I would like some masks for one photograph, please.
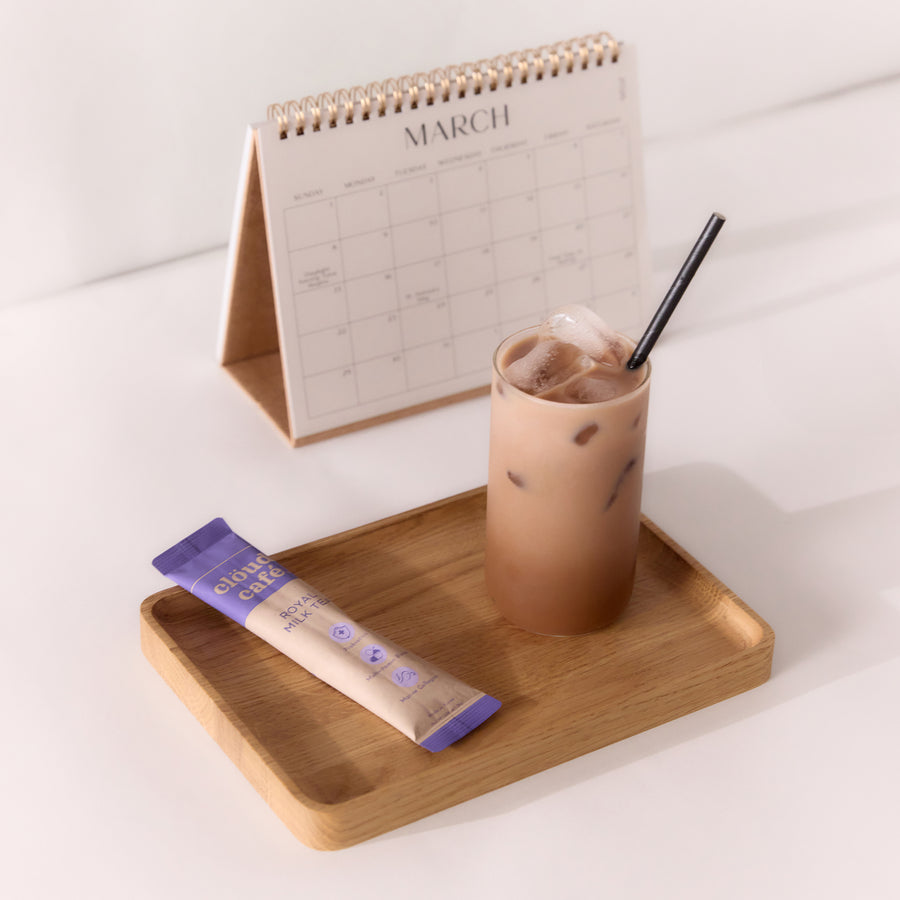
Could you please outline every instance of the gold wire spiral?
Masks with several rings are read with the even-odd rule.
[[[402,112],[403,92],[397,79],[393,78],[389,78],[382,83],[382,91],[385,96],[390,95],[393,100],[393,112]]]
[[[546,46],[539,49],[542,60],[545,53],[550,66],[550,71],[551,77],[557,77],[559,73],[559,52],[555,46]]]
[[[280,138],[282,139],[286,138],[287,134],[286,118],[285,118],[282,104],[270,104],[267,109],[267,119],[271,121],[275,121],[278,129]]]
[[[430,82],[439,90],[439,95],[442,102],[448,102],[450,95],[450,82],[446,70],[442,69],[436,69],[431,72],[428,77]]]
[[[371,83],[364,88],[359,86],[279,104],[271,104],[267,110],[267,119],[275,121],[280,138],[285,139],[292,132],[297,135],[320,131],[324,120],[329,128],[353,123],[358,115],[362,121],[385,116],[389,111],[399,114],[404,108],[417,109],[423,101],[428,106],[466,96],[469,90],[475,95],[528,82],[532,78],[538,82],[548,75],[552,78],[586,69],[592,64],[602,66],[607,60],[616,64],[620,54],[620,43],[605,31],[579,38],[463,64]]]
[[[407,76],[399,78],[399,88],[401,92],[401,106],[402,104],[402,95],[405,94],[409,99],[409,109],[417,109],[419,102],[419,90],[418,76]]]
[[[351,89],[350,96],[351,103],[359,107],[361,119],[365,121],[369,119],[371,108],[371,100],[365,89],[359,86],[357,86]]]
[[[337,105],[334,96],[330,93],[325,92],[319,95],[316,100],[316,104],[320,111],[326,112],[327,116],[327,125],[332,128],[337,126]]]
[[[305,127],[305,118],[301,105],[295,101],[291,101],[284,105],[283,113],[285,121],[286,128],[293,118],[293,127],[295,134],[302,135]]]
[[[376,115],[379,117],[385,115],[386,110],[385,95],[381,84],[374,82],[368,85],[365,89],[365,94],[371,99],[375,99],[376,109]]]

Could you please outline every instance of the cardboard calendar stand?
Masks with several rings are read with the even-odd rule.
[[[227,304],[220,354],[221,364],[295,447],[487,393],[489,384],[434,400],[354,422],[325,431],[303,436],[292,435],[288,413],[285,380],[288,376],[283,367],[272,275],[272,265],[267,238],[258,158],[254,148],[250,154],[237,215],[237,230],[232,242],[232,262]]]
[[[253,152],[242,189],[242,203],[238,211],[238,227],[232,245],[233,261],[228,305],[221,345],[220,359],[223,366],[258,404],[284,434],[290,436],[275,306],[257,157]]]
[[[635,98],[633,58],[619,62],[619,45],[605,34],[484,62],[318,97],[271,108],[268,121],[249,128],[230,247],[229,271],[219,349],[220,362],[294,447],[489,392],[491,350],[505,333],[536,321],[547,309],[520,308],[510,279],[483,288],[486,295],[506,289],[506,318],[478,324],[479,343],[454,331],[433,343],[460,357],[459,342],[467,342],[467,367],[427,385],[413,383],[377,396],[379,370],[369,358],[335,357],[334,369],[350,373],[357,394],[350,398],[335,378],[322,376],[321,361],[340,333],[346,346],[364,344],[356,336],[363,320],[351,318],[351,287],[359,306],[365,280],[348,272],[353,250],[364,222],[351,219],[349,232],[322,238],[312,223],[299,230],[295,223],[319,208],[353,205],[375,185],[384,194],[407,187],[401,173],[428,171],[432,182],[474,170],[473,157],[482,169],[506,169],[516,161],[499,150],[527,144],[529,154],[550,153],[553,139],[597,143],[605,129],[616,129],[622,149],[611,152],[631,191],[623,202],[627,240],[611,248],[637,260],[628,285],[628,316],[633,324],[649,265],[644,230],[640,138]],[[401,244],[392,230],[385,243],[394,247],[397,305],[393,319],[404,344],[382,351],[410,375],[412,353],[421,372],[423,348],[406,346],[410,306],[402,304],[399,285]],[[441,268],[445,289],[418,299],[418,312],[441,301],[450,321],[460,300],[450,289],[451,267],[459,263],[446,245],[433,261]],[[569,260],[580,253],[581,267],[598,266],[596,240],[590,249],[565,247]],[[578,168],[572,184],[589,194],[591,172]],[[551,262],[544,293],[566,263],[563,254]],[[315,247],[333,244],[331,262],[313,258]],[[481,252],[499,255],[501,242],[484,241]],[[343,303],[348,318],[339,322],[331,310]],[[445,212],[422,214],[436,220],[443,234]],[[547,120],[547,134],[534,138],[536,123]],[[488,134],[490,124],[510,127],[502,134]],[[391,221],[372,232],[410,226]],[[529,251],[511,255],[507,241],[504,259],[522,259]],[[312,344],[319,369],[306,362]],[[593,106],[590,122],[585,115],[588,99]],[[580,228],[591,229],[597,218],[583,222]],[[535,206],[542,187],[534,181]],[[474,306],[469,297],[466,315],[471,319]],[[499,214],[496,204],[484,218]],[[622,329],[614,313],[609,322]]]

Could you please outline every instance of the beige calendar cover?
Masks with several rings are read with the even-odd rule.
[[[267,121],[250,126],[233,233],[219,359],[294,445],[487,392],[492,351],[505,335],[537,322],[562,303],[585,303],[620,330],[637,336],[645,316],[649,266],[645,227],[641,143],[634,49],[603,34],[581,39],[272,107]]]

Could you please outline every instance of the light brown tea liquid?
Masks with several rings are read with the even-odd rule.
[[[502,375],[504,363],[521,356],[524,346],[533,344],[536,328],[507,337],[495,354],[492,386],[485,573],[488,592],[505,619],[529,631],[549,635],[574,635],[594,631],[612,623],[625,609],[633,589],[640,520],[641,491],[650,379],[649,363],[643,366],[643,377],[630,392],[610,400],[591,403],[561,402],[535,397],[511,385]]]

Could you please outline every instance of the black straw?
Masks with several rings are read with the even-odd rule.
[[[636,369],[643,364],[682,297],[709,249],[725,222],[725,217],[717,213],[713,213],[661,303],[627,363],[627,369]]]

